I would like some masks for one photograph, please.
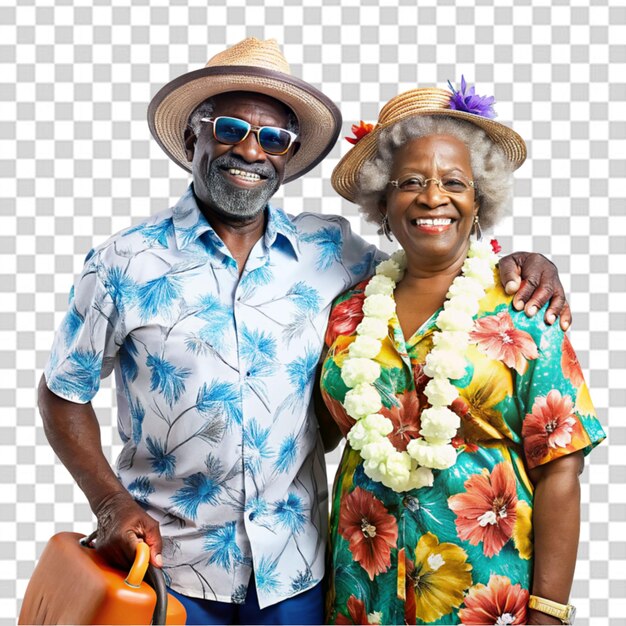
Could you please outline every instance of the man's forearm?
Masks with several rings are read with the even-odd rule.
[[[67,401],[57,396],[48,389],[43,375],[39,387],[38,399],[45,432],[51,446],[61,461],[71,474],[87,498],[92,509],[95,513],[105,500],[116,494],[128,494],[117,478],[102,451],[99,423],[91,404],[78,404]]]

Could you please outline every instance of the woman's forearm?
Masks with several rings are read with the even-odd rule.
[[[555,460],[542,468],[535,485],[533,513],[534,545],[534,572],[531,594],[563,604],[568,603],[576,562],[580,525],[580,491],[579,474],[582,467],[582,452]]]

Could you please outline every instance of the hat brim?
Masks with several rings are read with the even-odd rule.
[[[527,154],[526,145],[522,137],[512,129],[491,119],[452,109],[435,108],[437,109],[423,109],[387,123],[378,125],[347,152],[334,169],[331,178],[331,183],[336,192],[351,202],[358,204],[359,188],[359,178],[363,165],[374,158],[377,152],[378,140],[381,132],[399,122],[412,117],[435,116],[445,116],[465,120],[483,129],[496,145],[501,148],[515,170],[525,161]]]
[[[299,125],[298,141],[301,145],[286,165],[284,183],[294,180],[316,166],[332,149],[340,132],[342,119],[339,109],[328,97],[308,83],[284,73],[253,66],[212,66],[186,73],[167,84],[153,97],[148,109],[148,123],[152,135],[168,156],[182,168],[191,172],[191,163],[187,160],[184,143],[184,134],[190,115],[197,106],[208,98],[223,93],[235,91],[246,91],[267,95],[283,103],[291,109],[297,117]]]

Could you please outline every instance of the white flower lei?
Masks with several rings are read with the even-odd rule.
[[[379,413],[382,406],[381,396],[374,383],[381,374],[380,364],[374,361],[388,332],[388,325],[395,312],[393,293],[406,268],[406,254],[401,250],[377,266],[375,275],[366,286],[363,307],[364,317],[356,330],[356,339],[351,345],[341,371],[342,380],[350,390],[346,394],[343,405],[348,415],[357,420],[346,436],[353,449],[359,450],[364,461],[364,471],[371,479],[399,492],[433,485],[433,469],[446,469],[455,464],[457,455],[451,441],[460,425],[460,417],[447,407],[458,397],[458,392],[449,380],[463,377],[466,365],[465,356],[473,323],[473,316],[479,311],[479,302],[484,296],[487,288],[493,285],[493,270],[498,260],[489,243],[474,241],[471,245],[460,275],[451,284],[444,306],[435,323],[438,329],[433,336],[434,347],[427,356],[424,371],[431,379],[424,390],[430,405],[421,414],[421,436],[410,441],[405,452],[397,450],[387,436],[393,429],[392,421]]]

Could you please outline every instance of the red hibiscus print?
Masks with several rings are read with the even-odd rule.
[[[536,398],[531,413],[526,415],[522,428],[522,435],[524,439],[524,446],[527,458],[531,467],[538,465],[548,454],[558,448],[565,448],[571,443],[573,435],[578,427],[578,422],[574,414],[574,409],[572,399],[569,395],[562,396],[557,389],[550,391],[547,396],[540,396]]]
[[[581,368],[576,355],[568,338],[564,334],[562,346],[561,366],[565,377],[570,379],[573,386],[578,389],[583,384],[584,380]]]
[[[459,395],[453,402],[450,406],[450,409],[456,413],[462,419],[468,415],[470,410],[470,406],[466,399]]]
[[[344,437],[346,437],[349,431],[356,421],[348,415],[341,403],[330,395],[329,395],[324,386],[321,386],[321,394],[325,404]]]
[[[465,483],[466,492],[451,496],[448,501],[449,507],[457,516],[455,521],[460,538],[468,541],[472,546],[483,542],[483,551],[486,556],[491,557],[499,553],[512,535],[517,515],[516,510],[517,501],[515,476],[511,467],[503,462],[495,466],[490,475],[487,471],[471,476]]]
[[[466,452],[471,453],[477,452],[479,448],[476,444],[471,443],[465,440],[462,436],[457,435],[451,439],[451,445],[456,449],[461,449]]]
[[[370,624],[365,607],[364,602],[358,599],[353,595],[351,595],[347,602],[347,606],[349,617],[348,617],[338,612],[335,622],[335,624],[346,625],[366,625]]]
[[[496,315],[484,317],[475,321],[474,329],[470,334],[470,340],[475,342],[480,350],[490,358],[502,361],[507,367],[514,368],[519,374],[523,374],[527,368],[527,359],[536,359],[538,355],[537,346],[529,333],[516,329],[509,313],[505,311]]]
[[[423,406],[427,404],[427,398],[424,392],[426,386],[431,379],[431,378],[426,375],[423,370],[423,365],[419,363],[412,362],[413,373],[414,375],[415,387],[419,402]]]
[[[396,548],[398,532],[396,520],[393,516],[389,514],[383,504],[369,492],[358,487],[345,497],[342,503],[338,528],[339,532],[349,543],[349,548],[355,561],[359,563],[368,574],[371,581],[377,574],[387,571],[391,563],[391,548]]]
[[[411,440],[420,436],[419,431],[421,427],[419,416],[420,410],[420,403],[415,392],[409,391],[394,397],[400,404],[390,408],[382,407],[379,412],[383,415],[391,420],[393,424],[393,431],[387,436],[398,450],[402,451],[406,450],[408,444]]]
[[[456,436],[452,438],[451,443],[455,449],[463,448],[465,452],[472,453],[476,452],[480,449],[475,443],[467,439],[467,434],[465,433],[467,420],[471,420],[470,406],[464,397],[458,396],[453,402],[449,408],[461,418],[461,424]]]
[[[362,119],[358,125],[354,124],[351,126],[351,130],[355,137],[344,137],[348,142],[354,145],[358,143],[359,141],[373,130],[374,125],[370,123],[365,123]]]
[[[355,288],[358,292],[343,302],[333,308],[328,324],[325,339],[326,345],[331,346],[339,335],[344,335],[350,336],[355,333],[357,325],[362,321],[364,316],[362,308],[365,297],[364,288],[367,282],[363,282]]]
[[[528,591],[519,584],[512,585],[509,577],[497,575],[491,575],[488,585],[478,584],[472,587],[465,598],[465,607],[458,612],[462,624],[481,625],[507,624],[516,625],[525,624],[527,619],[527,604],[529,595]]]

